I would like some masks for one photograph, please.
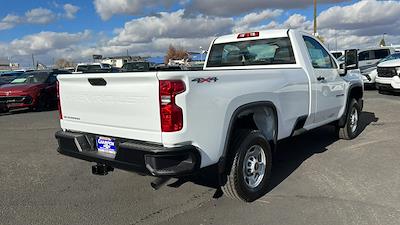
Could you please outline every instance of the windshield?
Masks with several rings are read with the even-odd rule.
[[[380,62],[390,61],[391,60],[400,59],[400,53],[395,53],[391,55],[390,55],[387,57],[381,60]]]
[[[288,64],[296,64],[290,40],[286,37],[283,38],[279,38],[245,41],[227,43],[217,44],[213,45],[210,54],[209,59],[207,63],[207,67],[237,66],[256,65]]]
[[[12,84],[31,84],[44,83],[47,79],[49,75],[48,73],[44,72],[28,72],[30,73],[25,73],[19,76],[15,79],[10,82]]]

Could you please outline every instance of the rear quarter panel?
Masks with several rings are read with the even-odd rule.
[[[246,68],[246,70],[217,70],[166,72],[159,72],[157,77],[161,80],[168,79],[181,79],[185,81],[186,85],[186,89],[185,93],[178,95],[176,99],[177,104],[183,109],[184,117],[184,126],[181,131],[172,133],[162,133],[162,140],[164,145],[170,147],[185,144],[192,144],[200,149],[202,157],[202,167],[217,163],[223,151],[228,128],[231,118],[235,110],[241,106],[249,103],[261,101],[269,101],[273,103],[277,109],[278,121],[278,139],[288,137],[291,133],[296,121],[299,116],[308,115],[309,111],[309,89],[307,76],[303,69],[295,65],[289,65],[288,67],[282,68],[269,67],[271,68],[256,69]],[[196,78],[208,78],[215,77],[219,79],[215,82],[209,82],[197,83]]]

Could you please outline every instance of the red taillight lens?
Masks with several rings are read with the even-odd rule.
[[[183,81],[179,80],[159,80],[160,110],[161,126],[162,132],[173,132],[181,130],[183,126],[183,112],[181,108],[177,106],[175,100],[175,96],[185,91],[185,85]]]
[[[59,114],[60,119],[64,119],[63,118],[61,107],[61,104],[59,90],[59,83],[57,80],[57,102]]]

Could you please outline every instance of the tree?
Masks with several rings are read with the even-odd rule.
[[[172,45],[170,45],[167,52],[166,56],[164,58],[164,63],[167,65],[170,59],[174,60],[178,60],[187,59],[188,57],[188,52],[181,47],[180,48],[176,48]]]
[[[74,67],[74,63],[66,59],[62,58],[58,59],[55,63],[55,67],[61,69],[61,68]]]
[[[379,44],[380,46],[381,47],[387,46],[386,45],[384,38],[382,38]]]

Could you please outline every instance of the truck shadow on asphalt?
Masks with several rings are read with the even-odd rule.
[[[302,135],[286,139],[279,142],[278,149],[274,162],[273,168],[273,172],[271,177],[269,191],[273,189],[281,183],[288,177],[306,160],[316,154],[321,154],[328,150],[328,146],[329,146],[339,140],[336,134],[335,128],[333,126],[327,125],[308,132]],[[375,113],[369,112],[362,112],[360,119],[360,134],[372,123],[378,122],[379,118],[375,117]],[[351,145],[350,141],[347,145]]]
[[[328,150],[328,146],[339,140],[336,134],[334,126],[327,125],[313,130],[298,136],[285,139],[278,142],[278,149],[274,159],[271,178],[270,180],[268,193],[280,184],[287,178],[306,160],[316,154],[321,154]],[[203,170],[201,174],[197,176],[183,178],[167,186],[174,187],[178,187],[187,182],[191,182],[200,185],[217,189],[214,197],[217,198],[222,196],[222,192],[219,190],[218,179],[215,174],[216,168],[214,167],[210,167]],[[379,120],[375,115],[375,113],[369,112],[362,112],[360,117],[361,121],[360,128],[361,133],[372,123],[376,122]]]

